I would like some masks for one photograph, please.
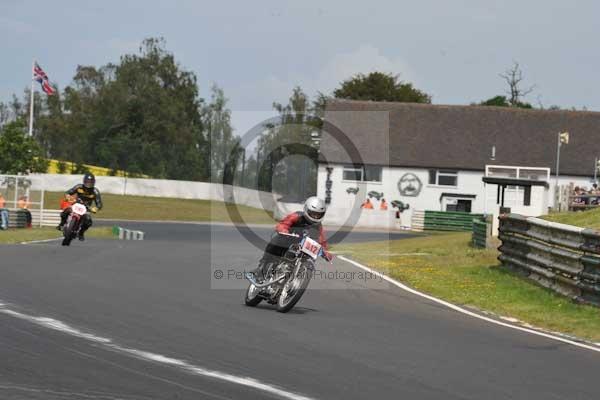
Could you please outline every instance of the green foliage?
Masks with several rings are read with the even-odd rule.
[[[524,79],[523,73],[518,63],[515,61],[512,67],[508,69],[503,73],[499,75],[506,83],[508,88],[507,93],[510,97],[499,95],[484,101],[478,104],[485,106],[513,107],[518,108],[531,109],[534,107],[529,103],[523,101],[524,97],[531,93],[534,90],[535,86],[524,88],[521,86]]]
[[[0,173],[7,174],[25,174],[29,172],[46,172],[48,166],[48,162],[42,158],[42,150],[36,141],[32,138],[26,136],[25,125],[21,119],[7,124],[0,130]]]
[[[71,174],[80,175],[88,173],[90,171],[81,163],[77,163],[74,168],[73,170],[72,168]]]
[[[36,119],[36,137],[42,145],[48,157],[69,160],[77,164],[91,164],[103,166],[116,170],[126,170],[128,174],[138,175],[143,174],[158,178],[193,180],[206,180],[209,175],[209,147],[202,117],[203,103],[199,96],[196,77],[193,72],[184,70],[176,61],[173,55],[166,50],[164,40],[151,38],[142,43],[139,53],[123,55],[118,64],[107,64],[98,68],[91,66],[78,66],[72,84],[54,96],[47,96],[44,104],[39,107],[39,115]]]
[[[480,103],[480,105],[487,106],[489,106],[510,107],[510,105],[506,97],[507,96],[496,96],[492,98],[491,98]]]
[[[57,165],[57,169],[59,174],[65,174],[67,171],[68,166],[66,162],[62,161],[59,161]]]
[[[202,120],[207,132],[207,135],[210,141],[210,163],[211,181],[216,182],[231,183],[239,162],[241,151],[239,142],[239,138],[234,136],[231,124],[231,112],[227,107],[228,100],[225,96],[223,90],[214,84],[212,88],[211,102],[202,108]]]
[[[349,79],[342,82],[340,87],[334,91],[334,97],[343,99],[400,102],[425,103],[431,103],[431,96],[417,89],[410,83],[399,81],[398,77],[389,73],[373,72],[367,75],[361,74],[356,75]]]
[[[295,87],[287,105],[273,103],[273,108],[279,112],[279,123],[266,126],[268,132],[259,139],[259,165],[258,188],[261,190],[277,192],[295,200],[299,200],[316,193],[317,163],[317,145],[314,139],[320,135],[321,120],[318,116],[318,109],[312,104],[307,96],[300,87]]]
[[[534,107],[530,104],[525,102],[517,102],[514,104],[510,103],[506,96],[501,96],[499,95],[479,103],[479,105],[486,106],[510,107],[514,107],[526,109],[531,109]]]

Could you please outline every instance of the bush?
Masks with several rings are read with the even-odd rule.
[[[25,128],[25,124],[23,120],[18,120],[7,124],[2,128],[0,136],[0,173],[16,175],[17,174],[25,174],[31,172],[45,173],[48,168],[48,161],[43,158],[42,150],[38,143],[32,138],[27,136]]]

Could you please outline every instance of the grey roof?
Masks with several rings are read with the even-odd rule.
[[[558,132],[566,131],[570,132],[570,143],[561,149],[560,174],[588,176],[593,174],[595,156],[600,158],[600,112],[582,111],[529,110],[498,107],[460,106],[337,100],[330,100],[327,104],[325,120],[338,128],[356,147],[364,164],[446,169],[481,170],[488,164],[540,167],[549,167],[554,173]],[[321,144],[321,162],[348,163],[353,161],[334,137],[325,130]],[[496,148],[495,160],[491,160],[492,145]]]

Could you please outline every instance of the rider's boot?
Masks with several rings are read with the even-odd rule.
[[[78,234],[78,237],[79,241],[83,241],[85,240],[84,231],[80,230]]]
[[[68,217],[68,211],[67,213],[65,209],[60,215],[61,220],[59,224],[56,228],[57,230],[62,231],[63,228],[66,223],[66,221]]]

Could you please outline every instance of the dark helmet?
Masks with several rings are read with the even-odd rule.
[[[85,188],[92,189],[96,186],[95,185],[96,180],[94,174],[90,173],[86,173],[84,176],[83,180],[83,184]]]

